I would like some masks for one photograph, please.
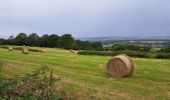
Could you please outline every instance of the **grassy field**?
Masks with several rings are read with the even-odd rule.
[[[94,56],[78,55],[66,50],[52,49],[46,48],[46,53],[35,52],[31,52],[27,55],[23,55],[20,51],[16,50],[12,51],[9,51],[5,49],[0,49],[0,58],[4,63],[4,68],[1,74],[8,77],[12,77],[18,75],[22,75],[30,72],[38,68],[42,65],[47,65],[55,70],[53,75],[63,77],[62,83],[67,91],[71,91],[72,95],[79,95],[79,99],[95,99],[93,98],[100,99],[125,99],[129,100],[134,99],[134,100],[139,99],[144,99],[142,100],[151,99],[157,99],[159,100],[170,99],[170,60],[150,59],[133,58],[136,67],[135,70],[135,74],[133,77],[121,78],[112,78],[106,73],[105,66],[107,62],[111,57]]]

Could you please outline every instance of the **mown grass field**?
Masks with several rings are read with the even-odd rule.
[[[0,58],[4,63],[4,68],[1,75],[8,77],[12,77],[18,75],[23,75],[32,71],[38,68],[43,65],[47,65],[53,69],[55,77],[56,76],[64,77],[61,82],[64,86],[66,91],[71,91],[72,96],[78,95],[80,100],[89,99],[112,99],[110,100],[117,99],[115,100],[121,99],[130,100],[132,99],[137,100],[144,99],[142,100],[151,99],[157,99],[159,100],[170,99],[170,60],[153,59],[149,59],[133,58],[136,67],[135,70],[135,74],[133,77],[119,78],[112,78],[106,73],[105,66],[107,62],[111,57],[95,56],[79,55],[69,52],[71,51],[56,49],[52,49],[46,48],[46,53],[35,52],[31,52],[27,55],[23,55],[20,50],[9,51],[6,49],[0,49]]]

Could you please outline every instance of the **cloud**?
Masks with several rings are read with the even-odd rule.
[[[170,5],[170,0],[0,0],[0,10],[1,14],[0,19],[0,34],[15,34],[21,32],[31,33],[34,32],[42,34],[47,33],[51,33],[62,34],[66,32],[71,33],[76,37],[93,36],[106,36],[123,35],[127,36],[132,35],[136,36],[145,35],[165,35],[170,34],[170,11],[169,13]]]

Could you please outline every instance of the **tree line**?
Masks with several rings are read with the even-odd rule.
[[[65,34],[60,36],[55,34],[47,35],[49,34],[45,34],[42,36],[37,35],[39,34],[33,33],[28,35],[25,33],[19,33],[16,37],[12,36],[11,36],[7,39],[1,38],[0,41],[0,45],[18,45],[22,46],[20,45],[33,46],[43,47],[58,48],[68,49],[81,50],[103,50],[103,46],[101,42],[97,42],[83,41],[74,39],[71,34]]]

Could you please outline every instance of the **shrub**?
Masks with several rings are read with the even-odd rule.
[[[149,53],[146,52],[136,51],[125,50],[119,51],[97,51],[83,50],[84,51],[79,51],[78,54],[87,55],[93,55],[108,56],[115,56],[121,54],[125,54],[129,56],[134,57],[148,58],[149,57]]]
[[[165,47],[167,48],[161,48],[158,52],[170,53],[170,47]]]
[[[124,50],[126,51],[120,51],[121,53],[119,54],[123,54],[122,53],[132,57],[136,57],[145,58],[149,58],[149,53],[148,52],[136,51]]]
[[[112,52],[101,51],[97,51],[87,50],[82,50],[78,52],[78,54],[89,55],[96,55],[107,56],[111,56],[112,54]]]
[[[118,51],[125,50],[138,51],[150,51],[151,48],[149,47],[143,47],[135,45],[121,44],[116,44],[112,46],[112,50],[115,51],[120,50]]]
[[[170,53],[163,53],[159,52],[155,54],[154,58],[161,59],[170,59]]]
[[[62,88],[58,90],[57,91],[56,86],[57,85],[53,84],[59,81],[59,79],[53,77],[52,69],[50,75],[48,75],[47,70],[49,70],[49,68],[45,66],[39,69],[38,69],[31,74],[27,74],[27,75],[23,77],[9,78],[0,78],[0,99],[9,100],[17,100],[15,99],[24,100],[56,100],[66,98],[66,97],[63,90],[62,92]]]

